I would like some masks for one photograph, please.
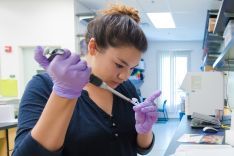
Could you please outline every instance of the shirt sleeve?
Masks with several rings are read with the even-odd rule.
[[[142,148],[138,146],[137,149],[137,153],[142,154],[140,155],[145,155],[149,153],[152,149],[154,145],[155,139],[154,132],[153,134],[153,138],[151,143],[149,147],[147,148]]]
[[[12,156],[62,156],[62,149],[58,150],[59,151],[53,152],[49,151],[42,146],[35,140],[32,137],[30,131],[24,138],[21,142],[21,144],[20,146],[15,148],[13,153]]]
[[[35,125],[40,117],[40,116],[51,93],[53,84],[50,78],[47,74],[40,74],[42,75],[37,75],[33,77],[31,81],[30,80],[26,87],[23,95],[21,99],[19,108],[18,127],[16,136],[15,141],[15,145],[14,150],[12,156],[62,156],[61,151],[62,150],[60,150],[56,152],[51,152],[46,149],[42,146],[34,139],[32,138],[31,134],[31,130]]]

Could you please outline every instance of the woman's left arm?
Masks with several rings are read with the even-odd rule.
[[[142,134],[138,134],[137,137],[137,143],[139,147],[144,149],[148,149],[150,146],[151,145],[153,144],[153,135],[152,131],[147,132],[149,133]]]
[[[157,110],[157,105],[153,101],[161,95],[161,91],[156,91],[158,92],[155,92],[150,96],[143,102],[133,107],[133,108],[135,112],[135,118],[136,122],[135,127],[138,134],[137,137],[137,143],[139,148],[146,149],[150,149],[154,142],[154,136],[152,132],[152,128],[153,124],[157,121],[158,117]]]

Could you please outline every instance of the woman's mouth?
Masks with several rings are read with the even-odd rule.
[[[115,88],[122,83],[119,82],[116,82],[112,81],[111,83],[111,87]]]

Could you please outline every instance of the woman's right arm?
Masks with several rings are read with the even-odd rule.
[[[17,133],[15,141],[15,147],[13,152],[13,156],[29,156],[33,155],[52,156],[61,156],[61,152],[59,150],[55,152],[51,151],[50,149],[43,145],[43,141],[40,143],[40,139],[34,138],[31,133],[32,131],[37,129],[35,125],[41,126],[40,122],[43,122],[44,119],[43,118],[47,117],[45,113],[48,107],[52,106],[50,101],[58,102],[59,105],[54,108],[58,109],[61,105],[63,106],[66,104],[62,101],[58,101],[61,97],[57,97],[52,91],[53,84],[50,78],[47,74],[41,74],[33,77],[28,83],[20,102],[18,121],[18,126]],[[45,128],[44,131],[46,131],[45,134],[42,130],[41,132],[37,131],[42,135],[49,135],[53,130]],[[59,121],[61,116],[57,114],[57,117],[54,122]],[[47,137],[44,141],[50,140],[52,137]],[[50,115],[48,117],[48,121],[52,122]],[[67,102],[72,105],[71,106],[75,104]],[[65,110],[70,107],[69,105]],[[68,101],[73,101],[72,99]],[[42,126],[45,124],[43,123]],[[59,112],[55,111],[53,112]]]
[[[18,124],[17,136],[15,140],[15,148],[12,156],[29,156],[33,155],[50,156],[60,156],[61,154],[60,150],[63,145],[67,129],[75,107],[77,99],[67,99],[59,96],[52,92],[46,104],[44,103],[46,99],[42,98],[48,96],[48,95],[43,87],[48,87],[39,76],[35,76],[28,85],[28,89],[25,90],[25,94],[22,98],[20,106]]]
[[[48,150],[51,151],[55,151],[59,150],[62,146],[63,145],[67,129],[75,107],[77,99],[67,99],[59,96],[54,92],[52,92],[48,101],[42,113],[40,118],[31,132],[32,138],[34,139],[40,144]]]
[[[15,156],[28,155],[23,154],[23,150],[30,155],[34,155],[34,153],[37,155],[49,155],[58,154],[63,145],[67,129],[71,119],[78,97],[79,97],[84,86],[88,83],[91,70],[87,66],[86,62],[80,60],[79,55],[72,55],[67,49],[64,55],[56,56],[50,63],[43,55],[43,49],[40,47],[36,49],[35,58],[38,63],[46,70],[52,79],[54,84],[53,86],[53,90],[50,95],[48,101],[45,102],[45,107],[41,109],[41,100],[44,96],[30,99],[33,101],[26,100],[29,104],[24,106],[31,107],[31,115],[29,112],[28,117],[36,118],[36,122],[32,123],[29,122],[30,127],[26,128],[22,128],[22,133],[21,131],[17,132],[18,138],[20,138],[20,133],[23,134],[24,133],[24,138],[21,137],[21,141],[19,146],[15,149],[13,155]],[[24,124],[29,121],[27,118],[20,118],[21,115],[19,113],[19,120]],[[30,151],[30,147],[35,148],[33,153],[27,152],[26,148]],[[32,127],[31,133],[25,134],[30,128]],[[26,111],[30,108],[24,108],[21,109]],[[36,115],[34,116],[35,112],[33,110],[35,106]],[[28,94],[31,93],[27,90]]]

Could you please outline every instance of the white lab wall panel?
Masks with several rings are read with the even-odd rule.
[[[50,44],[53,45],[61,45],[64,47],[71,48],[69,49],[74,50],[74,7],[73,0],[45,0],[39,1],[33,0],[24,0],[18,1],[16,0],[6,1],[0,0],[0,19],[5,22],[0,22],[0,32],[1,36],[0,41],[1,45],[11,45],[15,46],[20,45],[36,45],[41,44],[46,45]]]
[[[11,44],[15,43],[17,45],[40,44],[38,43],[44,44],[61,45],[70,49],[74,50],[74,4],[73,0],[45,0],[39,1],[33,0],[26,0],[16,1],[18,0],[4,1],[2,0],[0,7],[0,20],[5,21],[0,24],[1,43],[6,43]]]
[[[0,71],[1,73],[0,75],[2,79],[10,78],[8,77],[11,75],[16,75],[17,63],[16,65],[17,61],[17,56],[16,54],[3,52],[5,50],[2,48],[0,48],[0,63],[1,61],[0,65],[1,69]]]
[[[1,75],[0,73],[1,78],[9,78],[9,75],[15,75],[17,79],[20,79],[20,74],[24,74],[21,67],[23,66],[22,57],[22,47],[33,47],[37,45],[52,46],[68,48],[73,52],[75,51],[75,31],[74,0],[42,0],[38,1],[34,0],[10,0],[8,1],[4,0],[0,0],[0,42],[0,58],[1,64],[0,68]],[[4,52],[4,45],[11,45],[13,50],[12,53],[8,54]]]

